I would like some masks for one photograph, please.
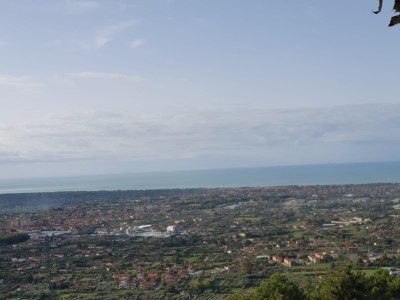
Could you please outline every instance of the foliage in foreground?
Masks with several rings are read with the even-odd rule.
[[[391,22],[390,20],[389,26],[393,26],[399,24],[400,24],[400,15],[396,15],[391,18]],[[400,13],[400,0],[395,0],[393,10],[398,13]],[[379,0],[379,3],[378,10],[373,13],[377,14],[381,12],[383,4],[383,0]]]
[[[298,285],[290,281],[284,274],[276,273],[260,284],[256,291],[249,295],[239,294],[235,294],[228,297],[228,300],[259,300],[263,299],[268,300],[365,300],[392,300],[399,299],[400,291],[400,279],[389,274],[388,270],[379,270],[370,277],[366,277],[365,274],[359,271],[354,271],[350,265],[334,272],[320,280],[314,287],[307,291],[302,290]]]

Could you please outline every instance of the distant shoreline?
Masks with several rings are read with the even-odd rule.
[[[370,163],[333,164],[292,166],[280,166],[245,168],[219,169],[209,170],[148,172],[144,173],[98,175],[21,179],[10,179],[0,180],[0,194],[20,193],[51,192],[96,191],[137,190],[176,189],[201,188],[222,188],[299,185],[299,186],[316,185],[365,184],[380,183],[400,183],[400,162],[375,162]]]

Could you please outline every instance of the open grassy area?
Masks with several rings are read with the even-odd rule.
[[[239,216],[241,217],[237,217],[233,220],[240,222],[246,221],[253,222],[260,222],[261,218],[262,219],[261,217],[247,216]]]
[[[68,250],[72,251],[77,249],[78,247],[78,245],[76,244],[70,244],[63,247],[67,250]]]

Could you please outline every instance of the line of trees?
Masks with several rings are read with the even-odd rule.
[[[30,238],[28,234],[26,233],[12,233],[8,234],[4,234],[0,235],[0,245],[9,245],[24,242],[28,240]]]
[[[307,291],[301,288],[295,283],[291,282],[283,273],[275,273],[262,283],[253,293],[248,295],[236,294],[229,296],[227,300],[323,300],[391,300],[400,299],[400,278],[390,275],[387,270],[379,270],[369,277],[359,271],[354,271],[352,266],[347,266],[328,275],[322,279],[313,287],[308,289]]]

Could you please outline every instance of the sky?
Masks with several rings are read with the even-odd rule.
[[[228,0],[0,0],[0,179],[59,176],[267,166],[392,161],[400,160],[400,107],[398,65],[400,27],[387,28],[392,12],[392,1],[385,1],[381,15],[371,13],[377,9],[377,1],[353,0],[349,1],[306,0],[302,1]]]

